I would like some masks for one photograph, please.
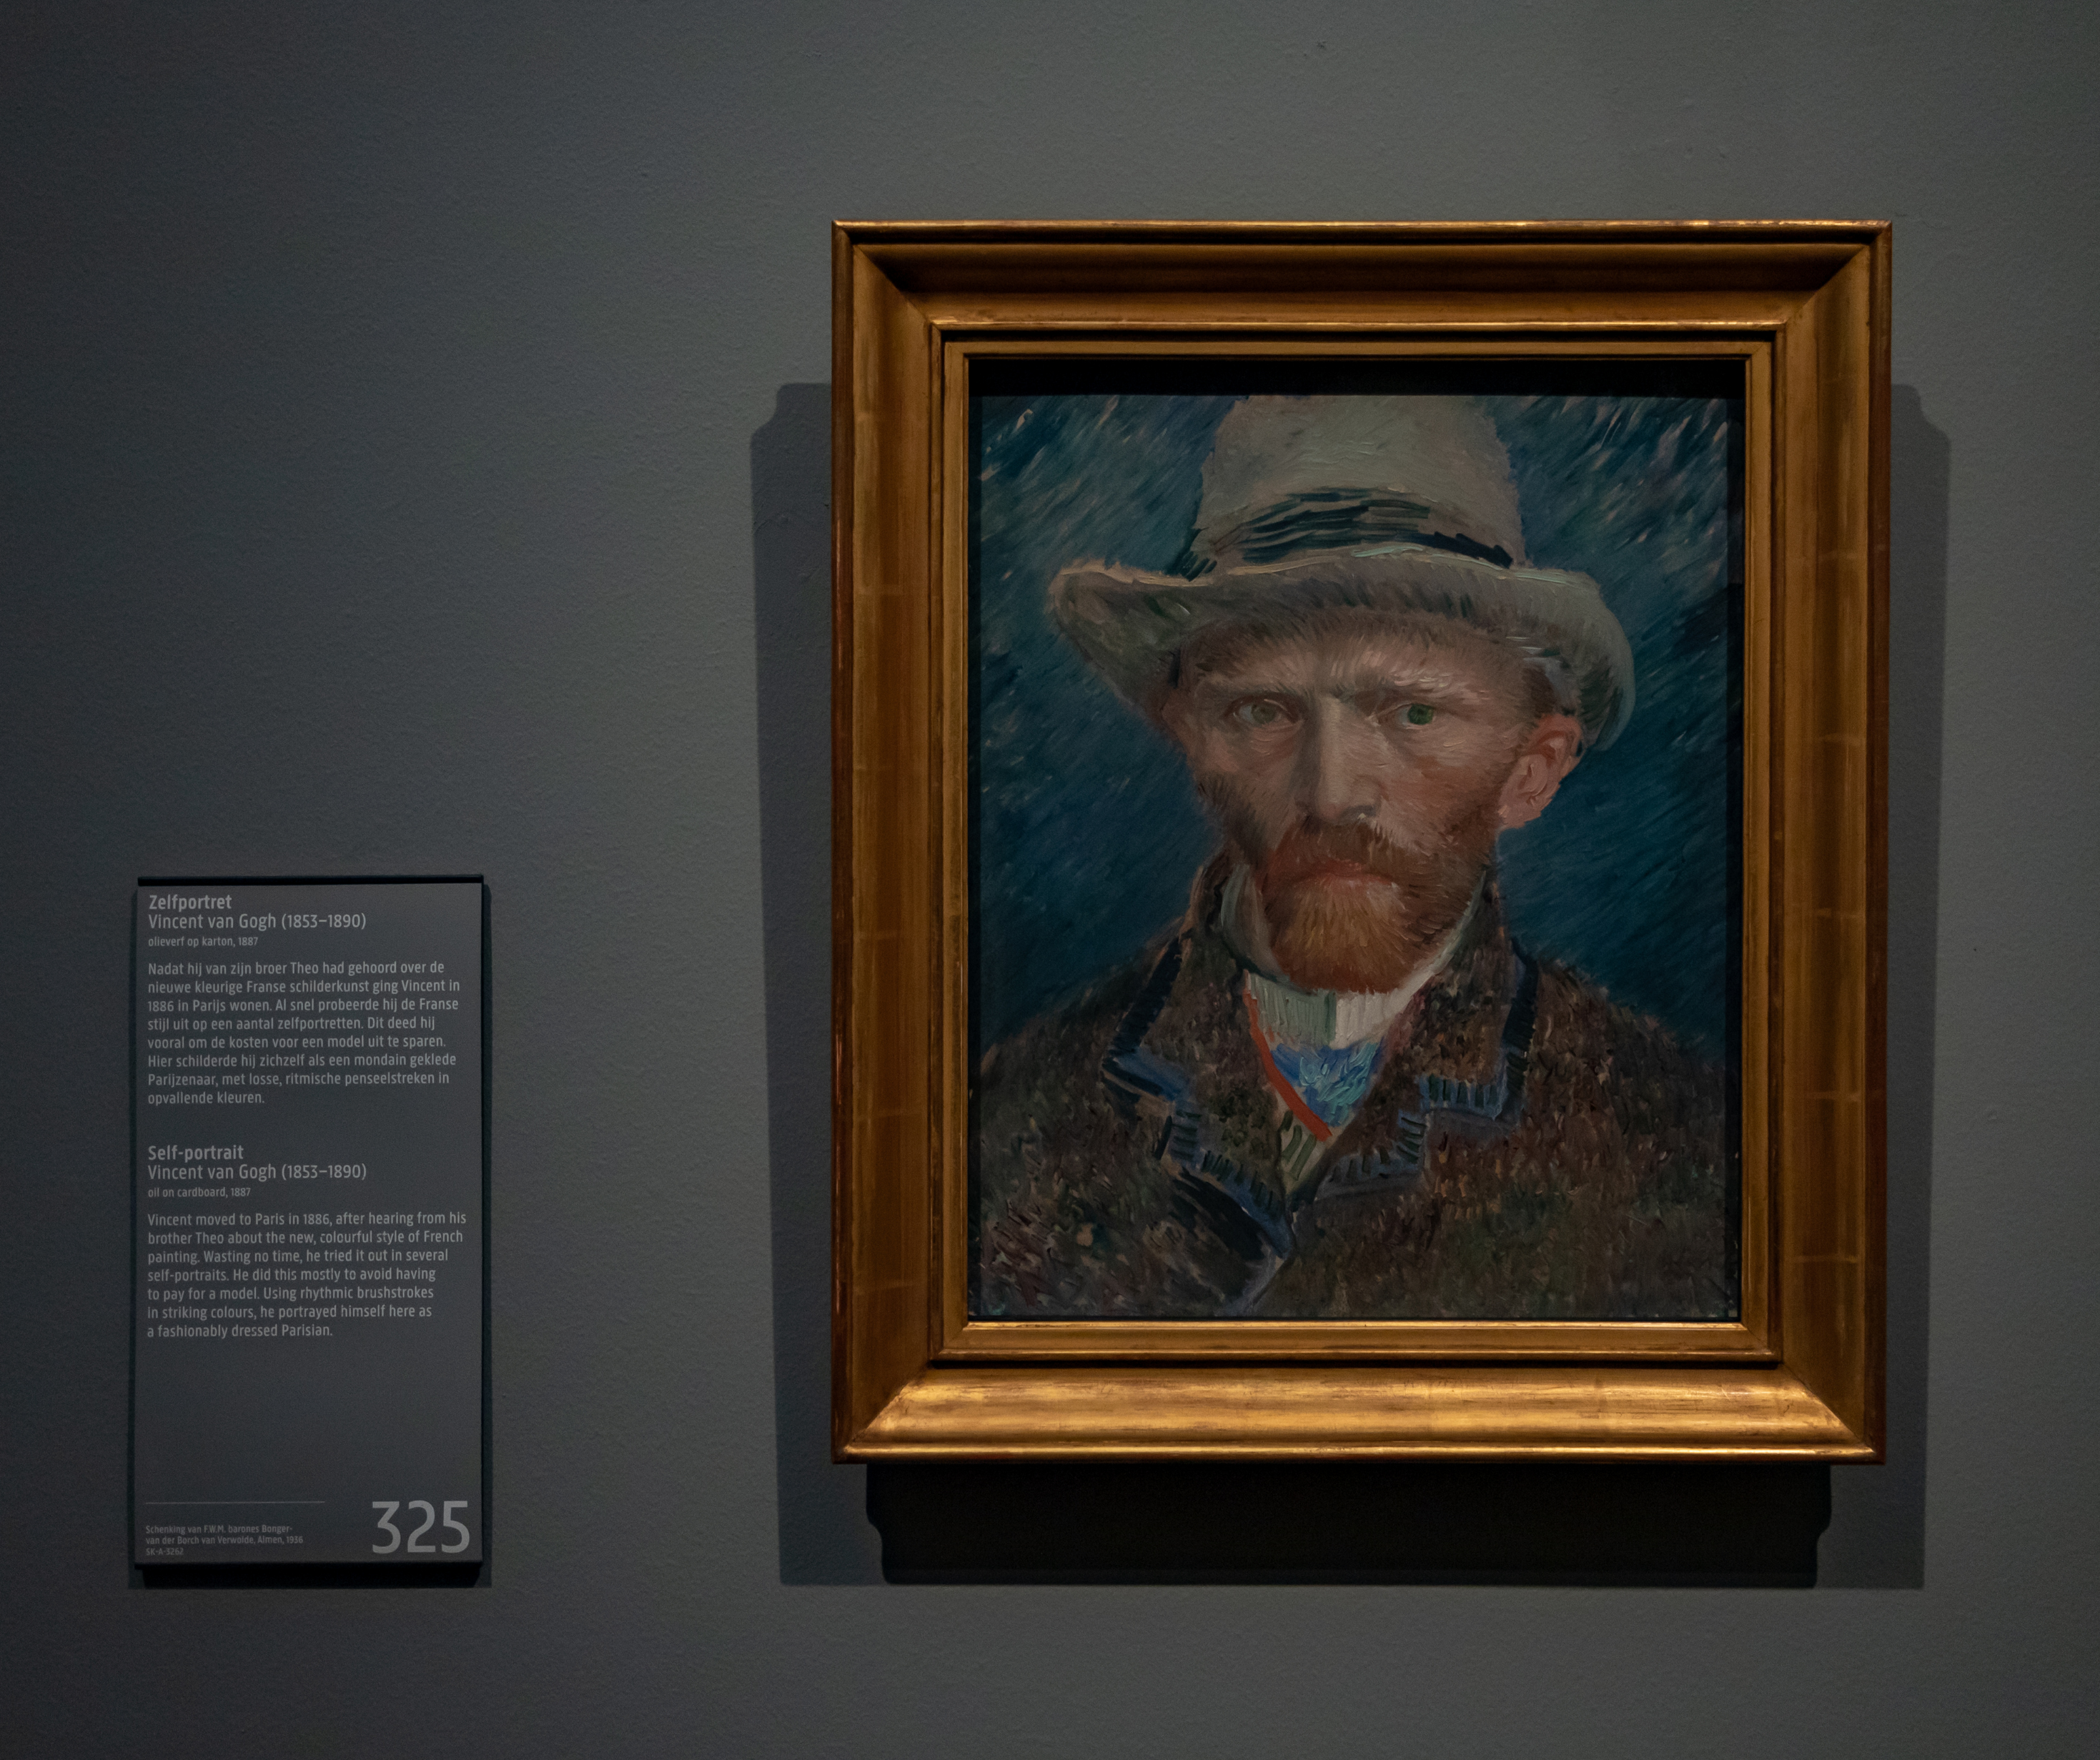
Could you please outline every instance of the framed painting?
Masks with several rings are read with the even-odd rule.
[[[1882,1445],[1882,973],[1888,227],[1868,222],[1440,225],[841,224],[834,233],[834,1448],[840,1459],[1364,1455],[1878,1458]]]

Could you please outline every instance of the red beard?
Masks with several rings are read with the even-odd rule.
[[[1478,826],[1459,826],[1421,850],[1402,849],[1367,825],[1299,827],[1254,868],[1273,954],[1282,975],[1304,988],[1376,992],[1396,989],[1432,955],[1463,916],[1492,848],[1493,824],[1489,821],[1483,844]]]

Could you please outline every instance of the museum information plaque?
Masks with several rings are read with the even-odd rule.
[[[135,903],[134,1036],[135,1367],[133,1402],[133,1555],[135,1564],[472,1563],[483,1558],[483,888],[478,881],[322,882],[142,882]]]

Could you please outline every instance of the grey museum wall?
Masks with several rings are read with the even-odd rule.
[[[2100,24],[2075,6],[1118,4],[469,8],[422,5],[18,6],[1,62],[0,990],[0,1708],[11,1753],[2076,1753],[2090,1738],[2099,1400],[2080,1345],[2099,1321],[2092,1157],[2096,565],[2085,513],[2100,453],[2093,331]],[[827,1461],[827,222],[835,217],[1480,218],[1724,215],[1891,217],[1896,227],[1890,854],[1890,1463],[1878,1469],[867,1472]],[[139,873],[483,873],[492,893],[493,1501],[482,1587],[172,1586],[135,1582],[126,1563],[127,909]]]

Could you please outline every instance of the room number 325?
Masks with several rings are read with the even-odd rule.
[[[373,1500],[372,1507],[381,1512],[375,1525],[389,1537],[385,1543],[375,1543],[371,1549],[376,1554],[388,1554],[400,1551],[411,1554],[457,1553],[465,1551],[471,1542],[470,1530],[452,1512],[467,1508],[469,1500],[446,1500],[443,1504],[442,1527],[459,1535],[457,1544],[436,1545],[425,1542],[423,1538],[441,1520],[430,1501],[410,1500],[406,1506],[411,1512],[421,1512],[422,1520],[405,1538],[392,1519],[403,1505],[398,1501]]]

